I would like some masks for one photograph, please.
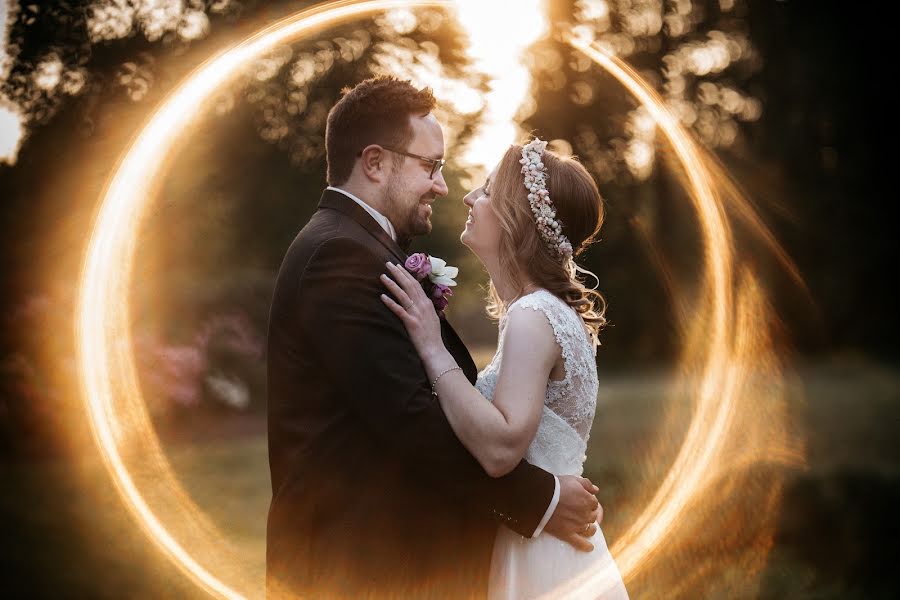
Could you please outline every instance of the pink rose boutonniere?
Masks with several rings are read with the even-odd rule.
[[[450,266],[442,259],[422,253],[416,253],[409,256],[403,266],[421,283],[425,291],[431,299],[439,315],[443,315],[443,311],[449,304],[448,298],[453,295],[451,287],[456,285],[454,278],[458,273],[458,268]]]

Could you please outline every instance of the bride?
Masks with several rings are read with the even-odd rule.
[[[490,364],[480,374],[473,388],[442,343],[438,316],[418,281],[403,268],[390,264],[382,280],[393,297],[382,295],[382,301],[402,320],[431,378],[433,390],[456,435],[489,475],[500,478],[523,459],[557,475],[581,475],[595,409],[598,384],[595,359],[598,332],[604,323],[602,297],[575,278],[579,269],[573,261],[595,238],[603,219],[602,201],[595,182],[581,164],[546,151],[546,143],[536,139],[524,146],[511,146],[482,186],[464,197],[470,213],[460,240],[482,261],[490,276],[490,315],[499,319],[499,347]],[[488,599],[510,599],[562,596],[581,598],[628,599],[627,592],[599,527],[589,540],[595,549],[587,554],[549,535],[528,539],[499,526],[492,556]]]

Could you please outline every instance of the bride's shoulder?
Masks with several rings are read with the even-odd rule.
[[[554,336],[558,341],[571,336],[573,332],[578,333],[583,332],[585,327],[583,320],[577,312],[562,299],[546,289],[539,289],[531,293],[522,296],[510,305],[507,312],[511,315],[518,313],[531,314],[531,318],[537,320],[546,320]]]
[[[558,346],[555,333],[549,316],[541,309],[531,310],[528,303],[517,302],[509,307],[506,316],[503,337],[505,351],[508,355],[511,350],[524,352],[533,356],[539,356],[551,359],[558,354]]]
[[[540,289],[522,296],[511,303],[506,312],[506,319],[505,328],[509,337],[508,331],[514,330],[523,337],[532,338],[555,339],[553,323],[556,305],[559,301],[553,294],[543,289]]]

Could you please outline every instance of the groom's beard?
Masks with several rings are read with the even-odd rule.
[[[385,190],[386,201],[384,205],[391,207],[391,214],[389,218],[397,234],[399,246],[403,247],[401,240],[405,242],[407,246],[413,237],[428,234],[432,231],[432,224],[430,220],[430,215],[423,215],[424,210],[422,200],[431,198],[415,195],[407,187],[399,175],[392,175]]]

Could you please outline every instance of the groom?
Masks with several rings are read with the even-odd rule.
[[[588,480],[570,476],[557,477],[525,462],[503,478],[490,478],[455,436],[431,392],[431,384],[404,327],[379,299],[386,262],[405,263],[404,247],[411,237],[430,233],[433,202],[448,192],[442,173],[444,145],[441,127],[431,113],[436,103],[432,93],[391,77],[366,80],[344,94],[328,115],[326,138],[329,187],[324,191],[317,211],[291,244],[278,275],[270,317],[268,340],[268,413],[269,455],[273,492],[267,527],[267,591],[269,598],[481,598],[485,593],[497,522],[527,537],[552,534],[585,551],[600,509]],[[477,373],[470,355],[450,324],[442,320],[444,342],[472,383]]]

